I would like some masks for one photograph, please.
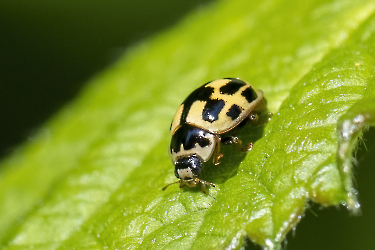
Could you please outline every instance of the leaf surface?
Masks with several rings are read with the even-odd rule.
[[[190,15],[174,28],[151,40],[135,46],[116,64],[92,80],[80,97],[58,114],[29,142],[2,163],[0,179],[0,242],[3,249],[80,249],[126,248],[133,249],[206,249],[241,248],[247,235],[254,242],[270,249],[278,249],[286,234],[300,221],[309,199],[324,206],[344,204],[355,214],[359,208],[353,184],[351,157],[363,128],[374,124],[375,111],[374,70],[375,19],[374,15],[375,5],[372,1],[268,1],[252,3],[244,0],[222,1]],[[220,166],[206,165],[202,178],[216,184],[216,188],[210,188],[208,194],[201,193],[199,189],[178,189],[177,185],[164,192],[160,188],[176,179],[167,151],[169,140],[169,125],[176,108],[193,89],[210,80],[224,77],[238,77],[249,82],[264,92],[274,118],[264,127],[246,127],[238,134],[246,141],[255,141],[253,149],[246,156],[229,147],[223,148],[224,158]]]

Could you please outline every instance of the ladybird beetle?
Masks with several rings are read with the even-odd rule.
[[[234,144],[242,151],[247,151],[251,149],[252,142],[243,147],[240,139],[234,136],[228,136],[228,132],[239,125],[250,121],[255,122],[258,120],[258,114],[266,109],[266,102],[263,96],[263,92],[259,90],[257,91],[249,84],[241,80],[234,78],[226,78],[212,81],[205,84],[191,93],[179,107],[173,119],[170,130],[171,136],[170,151],[170,155],[175,168],[174,172],[179,181],[169,184],[162,189],[165,190],[170,184],[180,183],[180,188],[185,186],[194,187],[201,183],[201,189],[205,193],[207,184],[215,188],[215,185],[199,178],[202,170],[202,165],[212,157],[215,165],[219,164],[222,156],[220,149],[221,144],[227,145]]]

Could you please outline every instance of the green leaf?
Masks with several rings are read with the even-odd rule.
[[[149,41],[132,48],[118,63],[92,80],[77,99],[58,114],[30,141],[2,163],[0,178],[0,241],[3,249],[117,249],[206,249],[241,248],[247,235],[254,242],[270,249],[278,249],[285,236],[300,220],[310,199],[324,206],[343,204],[354,213],[360,211],[352,181],[352,154],[365,127],[374,125],[375,109],[374,57],[375,31],[374,3],[370,1],[277,1],[253,2],[242,0],[223,1],[188,16],[174,28]],[[246,141],[256,141],[252,150],[246,156],[229,147],[223,148],[224,158],[220,166],[205,165],[203,178],[216,184],[206,195],[198,189],[171,187],[163,192],[162,187],[175,180],[172,164],[167,153],[170,122],[178,106],[188,93],[206,81],[223,77],[238,77],[263,90],[274,118],[264,127],[246,127],[239,134]]]

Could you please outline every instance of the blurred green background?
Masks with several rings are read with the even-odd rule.
[[[211,0],[193,0],[185,1],[163,0],[115,0],[108,2],[94,0],[70,1],[58,1],[36,0],[31,1],[9,0],[1,0],[0,6],[0,157],[8,154],[53,114],[76,96],[86,80],[112,63],[130,46],[172,26],[191,11],[211,3]],[[312,205],[296,229],[295,236],[289,234],[286,249],[375,249],[375,220],[373,210],[375,203],[373,197],[375,170],[374,166],[375,136],[375,128],[366,133],[366,147],[361,145],[357,155],[356,173],[358,190],[363,214],[358,217],[352,216],[343,208],[330,208],[321,210],[318,206]],[[258,249],[249,243],[248,249]]]
[[[191,11],[208,4],[212,0],[192,0],[186,1],[164,0],[123,0],[101,1],[96,0],[64,1],[35,0],[31,1],[11,0],[1,0],[0,5],[0,137],[0,157],[8,154],[53,114],[74,97],[89,78],[112,63],[131,45],[141,41],[171,26],[180,20]]]

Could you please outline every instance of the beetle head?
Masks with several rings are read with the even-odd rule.
[[[198,156],[194,155],[192,155],[188,156],[182,157],[175,162],[175,176],[180,179],[179,181],[172,183],[169,184],[161,190],[165,190],[169,185],[180,183],[180,188],[186,186],[190,187],[194,187],[201,183],[201,187],[203,192],[205,193],[206,189],[206,185],[210,185],[214,187],[215,185],[213,184],[200,179],[199,178],[202,168],[202,161]]]

